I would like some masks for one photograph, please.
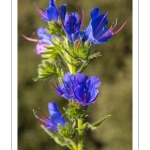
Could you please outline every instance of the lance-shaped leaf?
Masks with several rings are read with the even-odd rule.
[[[92,124],[91,124],[87,122],[84,124],[83,123],[82,129],[87,128],[91,128],[89,129],[94,130],[98,128],[102,123],[103,122],[112,115],[108,115],[106,116],[100,120]]]
[[[89,55],[87,60],[86,61],[82,61],[82,65],[79,67],[77,72],[83,72],[86,68],[93,60],[99,56],[101,56],[100,52],[94,52],[94,53]]]
[[[52,131],[47,130],[42,124],[41,126],[50,137],[54,139],[56,143],[62,146],[67,146],[69,149],[74,150],[75,150],[72,145],[71,140],[65,138],[61,136],[58,132]]]
[[[63,73],[63,71],[59,68],[58,67],[54,61],[52,62],[46,61],[48,60],[43,60],[42,62],[38,67],[38,77],[37,77],[32,80],[36,81],[48,78],[49,77],[56,76],[57,77],[61,77],[61,76]]]
[[[112,115],[107,115],[107,116],[103,118],[99,121],[91,125],[94,127],[97,127],[101,125],[103,121],[104,121]]]

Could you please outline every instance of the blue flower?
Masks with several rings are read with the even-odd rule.
[[[90,105],[90,104],[95,102],[99,92],[97,89],[101,84],[100,79],[98,77],[94,76],[90,77],[90,78],[84,74],[82,73],[78,73],[78,71],[75,75],[71,74],[69,72],[65,74],[63,80],[62,78],[63,84],[57,86],[56,89],[58,95],[60,95],[68,100],[74,100],[78,103],[84,106]]]
[[[46,117],[46,120],[44,120],[40,118],[36,115],[35,111],[33,109],[33,112],[38,121],[43,125],[49,130],[53,130],[58,131],[58,125],[60,124],[61,126],[65,126],[66,122],[64,118],[63,118],[61,113],[58,108],[57,104],[53,101],[50,103],[48,103],[48,108],[50,115],[50,117],[47,117],[41,110],[42,114]]]
[[[43,20],[47,22],[48,21],[52,21],[53,20],[58,21],[60,14],[59,15],[59,10],[57,8],[54,0],[50,0],[49,3],[49,7],[44,11],[41,7],[36,4],[35,5],[36,8],[39,14],[42,18]],[[64,7],[67,5],[65,4],[64,4],[60,7]]]
[[[83,33],[83,31],[81,31],[82,26],[83,22],[83,13],[80,8],[79,6],[80,13],[80,17],[77,12],[72,13],[69,15],[67,11],[66,13],[66,6],[65,8],[63,7],[62,6],[60,10],[63,10],[59,13],[61,14],[60,16],[62,23],[62,27],[64,31],[65,32],[67,37],[69,41],[73,43],[74,42],[78,39],[82,39]],[[61,13],[62,12],[64,13]]]
[[[123,24],[119,30],[115,32],[113,31],[117,23],[117,20],[115,24],[111,24],[113,25],[108,29],[106,26],[108,23],[108,18],[107,20],[108,14],[109,13],[100,14],[100,12],[99,8],[95,8],[91,11],[90,16],[91,16],[91,20],[88,26],[84,31],[84,36],[82,40],[83,40],[83,42],[87,41],[92,43],[93,44],[105,44],[111,37],[119,32],[124,26],[126,22]]]

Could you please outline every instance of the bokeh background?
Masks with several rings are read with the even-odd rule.
[[[95,75],[100,77],[102,84],[99,89],[100,93],[95,104],[91,105],[88,110],[89,115],[88,120],[93,122],[109,114],[113,115],[101,125],[98,130],[91,132],[89,129],[86,133],[84,146],[85,144],[86,150],[132,150],[132,0],[126,0],[77,0],[73,1],[69,0],[57,0],[57,4],[58,8],[62,3],[67,3],[67,9],[70,13],[78,10],[77,5],[78,3],[84,12],[84,22],[83,29],[87,26],[90,20],[90,11],[95,7],[99,7],[102,13],[107,12],[108,10],[109,27],[115,19],[118,19],[116,30],[127,20],[127,23],[122,31],[109,40],[108,44],[100,45],[94,45],[92,50],[97,50],[101,52],[102,56],[93,61],[84,72],[89,76]],[[27,41],[21,37],[21,32],[30,37],[34,37],[36,30],[38,27],[47,25],[38,15],[34,6],[34,2],[38,3],[44,9],[48,7],[48,0],[18,0],[18,150],[67,150],[67,148],[58,146],[42,129],[32,113],[32,109],[38,109],[39,106],[48,116],[47,103],[54,100],[58,103],[60,110],[67,104],[67,100],[65,100],[56,95],[55,91],[48,80],[44,81],[34,82],[32,79],[37,76],[37,67],[41,60],[39,56],[34,53],[35,43]]]

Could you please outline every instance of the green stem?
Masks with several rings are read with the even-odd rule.
[[[82,119],[78,119],[78,135],[79,133],[78,142],[78,150],[83,150],[83,131],[82,126],[83,122]]]
[[[71,74],[75,74],[76,72],[76,66],[75,66],[68,64],[68,67]]]
[[[73,150],[78,150],[76,145],[71,139],[70,142],[73,148]]]
[[[75,74],[76,72],[76,66],[72,64],[73,61],[69,54],[66,53],[65,57],[66,59],[69,63],[66,62],[66,63],[71,74]]]

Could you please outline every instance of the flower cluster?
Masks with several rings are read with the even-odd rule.
[[[99,8],[94,8],[90,13],[91,20],[88,26],[83,30],[82,31],[83,17],[83,12],[79,6],[80,15],[76,12],[69,14],[66,11],[67,4],[62,4],[58,9],[57,7],[54,0],[50,0],[49,5],[49,7],[44,11],[41,7],[36,4],[35,5],[36,8],[38,12],[42,19],[46,22],[56,21],[61,27],[66,35],[69,42],[74,43],[78,40],[79,40],[84,43],[86,41],[92,44],[104,44],[113,36],[119,32],[123,28],[126,23],[126,22],[116,31],[114,31],[114,27],[115,28],[117,24],[117,19],[116,22],[112,24],[110,28],[105,27],[108,23],[108,13],[105,13],[101,14]],[[51,41],[52,39],[52,35],[48,33],[48,31],[42,27],[40,27],[37,31],[37,35],[39,36],[40,40],[28,38],[29,37],[23,36],[28,40],[38,42],[38,43],[36,47],[36,53],[39,54],[46,51],[45,47],[50,46],[52,45]]]
[[[126,22],[116,31],[114,31],[118,21],[112,24],[110,28],[106,27],[108,23],[108,12],[101,14],[99,8],[94,8],[90,13],[91,20],[86,28],[82,30],[83,20],[83,12],[78,5],[79,13],[75,12],[69,14],[67,11],[67,4],[62,4],[58,9],[55,0],[49,0],[49,7],[44,11],[39,5],[35,4],[38,13],[43,21],[47,22],[47,27],[39,27],[37,30],[37,34],[39,39],[30,38],[22,34],[25,39],[38,43],[36,45],[35,51],[37,55],[41,55],[42,59],[41,63],[38,67],[38,77],[34,78],[35,81],[45,79],[49,77],[56,77],[58,81],[57,85],[52,84],[56,90],[57,95],[59,95],[67,100],[68,100],[68,107],[64,109],[64,114],[61,114],[56,103],[53,101],[48,104],[48,109],[51,117],[48,117],[41,111],[45,118],[45,119],[40,118],[34,110],[33,111],[36,118],[41,124],[44,128],[55,141],[62,146],[66,146],[72,150],[83,150],[83,132],[86,128],[95,129],[109,116],[107,116],[95,123],[91,124],[85,121],[87,116],[86,111],[87,107],[96,102],[97,95],[100,93],[98,89],[101,85],[101,81],[97,76],[93,76],[89,77],[85,74],[81,72],[96,58],[100,56],[100,52],[91,52],[91,46],[95,44],[105,44],[109,39],[122,30]],[[79,135],[79,139],[78,148],[72,139],[75,138],[74,137],[77,130]],[[67,117],[70,122],[66,121],[65,117]]]

